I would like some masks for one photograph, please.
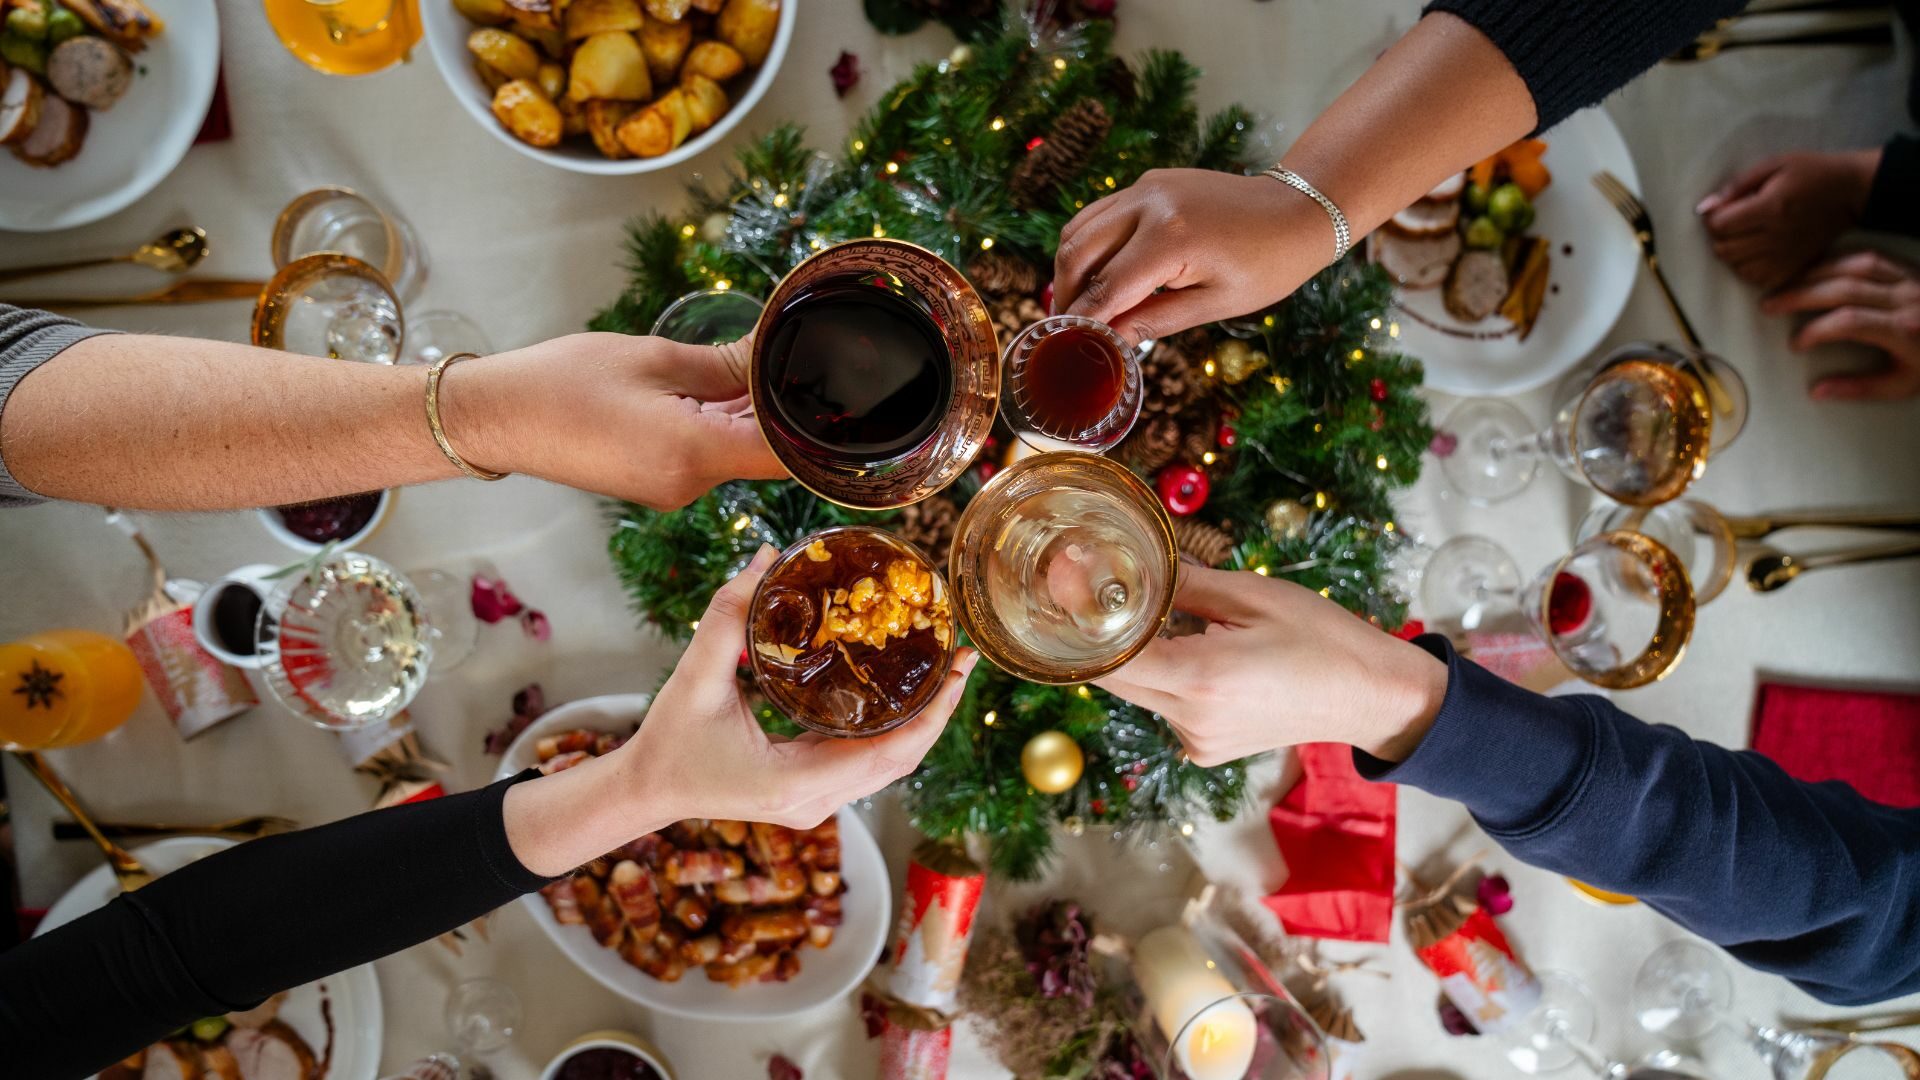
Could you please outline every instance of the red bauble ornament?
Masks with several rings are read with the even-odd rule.
[[[1030,153],[1046,143],[1043,136],[1035,136],[1026,143],[1026,150]]]
[[[988,480],[998,471],[998,467],[994,462],[983,460],[976,465],[976,470],[980,479],[983,483]]]
[[[748,648],[743,647],[739,655],[737,662],[737,668],[745,669],[751,667],[751,660]]]
[[[1096,815],[1104,815],[1106,811],[1106,807],[1103,800],[1095,799],[1090,802],[1090,810]]]
[[[1132,792],[1136,790],[1138,786],[1138,780],[1132,776],[1127,776],[1122,778],[1123,785],[1127,791]]]
[[[1216,444],[1223,449],[1230,449],[1237,444],[1237,433],[1231,424],[1223,421],[1219,426],[1216,435]]]
[[[1156,480],[1156,488],[1163,505],[1170,514],[1177,516],[1191,515],[1205,506],[1210,490],[1210,482],[1205,472],[1191,465],[1175,464],[1162,469]]]
[[[1559,571],[1550,586],[1547,601],[1547,619],[1549,632],[1557,637],[1573,634],[1585,626],[1592,612],[1593,599],[1589,585],[1577,575]]]
[[[1039,299],[1041,306],[1050,316],[1054,314],[1054,305],[1055,289],[1053,281],[1049,281],[1042,290]]]
[[[1388,397],[1388,388],[1383,378],[1376,377],[1370,381],[1370,396],[1374,402],[1385,402]]]

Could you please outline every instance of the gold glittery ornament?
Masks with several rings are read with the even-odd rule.
[[[701,238],[707,243],[717,245],[725,241],[728,235],[731,219],[730,215],[720,212],[715,212],[703,220],[700,231]]]
[[[1048,794],[1059,794],[1072,788],[1081,778],[1084,768],[1084,754],[1072,738],[1056,729],[1037,734],[1025,744],[1021,752],[1021,768],[1024,778],[1035,790]]]
[[[1270,357],[1263,352],[1256,350],[1245,341],[1235,338],[1228,338],[1216,344],[1213,357],[1217,373],[1222,380],[1231,385],[1237,385],[1270,363]]]
[[[1307,529],[1310,515],[1306,507],[1299,503],[1289,500],[1279,500],[1269,505],[1265,512],[1265,521],[1275,540],[1294,540],[1304,536]]]
[[[1070,816],[1062,820],[1062,826],[1068,835],[1077,837],[1083,834],[1085,829],[1085,822],[1078,816]]]

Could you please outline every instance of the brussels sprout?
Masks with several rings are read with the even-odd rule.
[[[47,49],[43,43],[13,34],[0,34],[0,56],[6,63],[44,77],[46,71]]]
[[[6,19],[6,29],[12,34],[36,43],[44,42],[48,33],[49,12],[46,6],[34,2],[12,8],[8,13]]]
[[[1464,196],[1464,208],[1469,214],[1478,215],[1486,213],[1488,207],[1489,197],[1488,189],[1477,183],[1469,182],[1466,186]]]
[[[1505,231],[1519,231],[1532,222],[1534,209],[1522,189],[1517,185],[1509,183],[1496,188],[1489,197],[1487,213],[1494,223]]]
[[[213,1042],[220,1038],[231,1025],[225,1016],[214,1016],[195,1021],[188,1027],[193,1037],[203,1042]]]
[[[47,40],[49,47],[55,46],[67,40],[85,33],[86,25],[77,14],[63,6],[55,8],[47,20],[48,33]]]
[[[1465,242],[1468,247],[1478,249],[1496,249],[1505,241],[1505,232],[1487,216],[1481,216],[1473,219],[1469,224],[1465,232]]]

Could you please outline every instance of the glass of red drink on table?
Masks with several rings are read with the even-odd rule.
[[[1144,394],[1138,351],[1104,323],[1078,316],[1056,315],[1029,325],[1008,345],[1004,359],[1003,413],[1010,426],[1025,440],[1043,450],[1075,449],[1100,454],[1117,444],[1130,430],[1139,414]]]

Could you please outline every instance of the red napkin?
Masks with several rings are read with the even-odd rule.
[[[228,140],[232,134],[228,100],[224,82],[224,65],[217,70],[216,84],[209,108],[201,129],[194,140],[194,145]]]
[[[1291,935],[1373,942],[1388,941],[1393,910],[1396,786],[1363,780],[1354,769],[1349,746],[1323,743],[1295,747],[1304,775],[1270,812],[1270,825],[1289,875],[1278,891],[1262,900]]]
[[[1920,694],[1833,689],[1762,682],[1756,703],[1752,747],[1780,764],[1790,775],[1805,781],[1843,780],[1872,801],[1899,807],[1920,807]]]

